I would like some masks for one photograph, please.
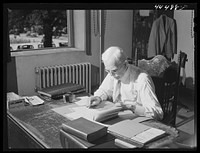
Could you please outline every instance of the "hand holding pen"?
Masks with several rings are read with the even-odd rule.
[[[87,107],[90,108],[96,106],[101,102],[101,98],[97,96],[91,96],[90,98],[89,96],[88,105]]]

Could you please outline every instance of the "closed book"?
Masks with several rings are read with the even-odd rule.
[[[145,125],[141,123],[136,122],[133,120],[126,120],[119,122],[108,127],[108,132],[114,135],[118,138],[122,140],[131,144],[135,145],[140,148],[142,147],[149,142],[159,138],[162,136],[164,136],[166,132],[160,129],[155,128]]]
[[[99,139],[101,137],[106,135],[107,133],[107,127],[99,123],[95,122],[92,121],[82,117],[79,118],[71,121],[69,121],[63,125],[62,123],[62,127],[63,131],[64,131],[85,140],[89,142],[93,142],[95,140]]]
[[[49,87],[45,88],[42,89],[37,91],[39,94],[44,95],[53,99],[62,98],[63,95],[69,92],[79,93],[84,92],[85,92],[85,88],[81,85],[73,83],[64,83],[66,84],[62,84]]]

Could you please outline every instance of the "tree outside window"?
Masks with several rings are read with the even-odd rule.
[[[65,10],[14,10],[10,10],[9,8],[8,21],[9,34],[11,49],[12,47],[12,51],[23,51],[29,49],[39,49],[48,47],[71,47],[69,46],[68,46],[67,19],[67,11]],[[26,47],[23,46],[26,45]]]

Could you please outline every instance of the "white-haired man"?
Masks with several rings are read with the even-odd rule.
[[[93,96],[91,96],[88,106],[92,107],[99,104],[102,100],[112,99],[117,106],[121,106],[125,110],[130,110],[139,116],[144,116],[152,118],[160,121],[163,117],[163,112],[160,103],[159,103],[155,93],[155,88],[151,78],[145,71],[131,64],[128,64],[126,55],[120,47],[112,46],[105,51],[102,55],[102,60],[105,66],[105,69],[108,73],[99,88],[95,91]]]

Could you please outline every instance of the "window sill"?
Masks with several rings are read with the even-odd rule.
[[[11,57],[24,56],[31,56],[40,55],[49,54],[53,54],[67,52],[82,51],[80,52],[85,51],[80,49],[74,48],[52,48],[54,49],[50,48],[52,49],[45,49],[31,50],[25,51],[15,52],[11,52]]]

